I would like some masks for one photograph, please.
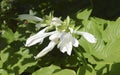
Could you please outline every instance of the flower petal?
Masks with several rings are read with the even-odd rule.
[[[42,27],[46,27],[48,25],[43,23],[42,23],[38,23],[34,26],[38,29],[40,29]]]
[[[63,45],[67,42],[68,38],[66,41],[66,34],[68,33],[62,32],[60,36],[60,42],[57,46],[57,48],[63,47]]]
[[[36,59],[37,59],[44,56],[45,55],[49,52],[55,47],[56,43],[55,41],[51,41],[48,45],[48,46],[44,48],[41,52],[34,57]]]
[[[51,25],[58,26],[60,26],[62,22],[59,18],[55,17],[52,19]]]
[[[73,40],[72,43],[72,44],[74,47],[78,47],[79,43],[79,41],[75,38],[71,39]]]
[[[97,39],[91,34],[87,32],[83,32],[77,31],[76,33],[83,36],[88,42],[92,43],[96,43],[97,41]]]
[[[63,35],[61,35],[60,42],[57,47],[61,49],[59,50],[63,53],[67,52],[68,55],[71,55],[72,49],[72,39],[71,41],[72,35],[69,33],[63,33]]]
[[[18,18],[21,20],[25,20],[26,18],[26,20],[37,21],[43,21],[43,19],[32,15],[26,14],[22,14],[21,16],[20,14]]]
[[[63,45],[60,47],[60,51],[63,53],[67,52],[68,55],[71,55],[72,49],[72,42],[68,42],[68,43]]]
[[[67,50],[67,54],[70,55],[71,55],[72,49],[72,42],[70,42],[65,46]]]
[[[60,34],[57,30],[56,33],[52,34],[49,38],[51,40],[57,39],[60,38]]]
[[[43,42],[44,38],[45,38],[50,35],[54,33],[54,30],[53,32],[45,33],[46,28],[40,31],[36,34],[28,38],[25,45],[26,46],[28,47],[40,42],[41,44]]]

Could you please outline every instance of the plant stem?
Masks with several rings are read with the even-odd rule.
[[[83,65],[86,66],[87,66],[87,62],[84,56],[82,51],[79,49],[81,48],[77,49],[79,48],[74,48],[74,51],[76,54],[81,60]],[[78,50],[79,50],[79,51],[78,52]]]

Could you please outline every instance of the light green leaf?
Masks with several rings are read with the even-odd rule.
[[[108,75],[110,71],[111,66],[110,68],[111,64],[101,63],[100,63],[96,65],[95,68],[95,69],[97,73],[97,75]]]
[[[102,38],[103,26],[103,24],[99,25],[101,22],[100,23],[95,20],[94,21],[94,17],[93,19],[87,21],[83,21],[84,28],[82,30],[90,33],[94,35],[97,40],[97,43],[93,44],[92,44],[87,41],[82,37],[80,40],[80,45],[84,48],[87,53],[89,53],[90,56],[93,55],[98,58],[101,59],[102,57],[100,53],[98,52],[102,52],[101,51],[104,47],[105,46],[104,42]]]
[[[106,20],[106,22],[102,20],[94,18],[93,20],[93,18],[89,21],[83,21],[83,24],[85,24],[84,26],[86,27],[82,29],[85,31],[87,31],[93,34],[97,39],[97,43],[96,44],[92,44],[88,43],[85,39],[84,41],[84,38],[81,38],[80,43],[80,44],[85,50],[85,51],[91,55],[95,56],[96,58],[100,60],[104,60],[104,63],[108,63],[109,65],[109,63],[120,62],[120,45],[119,47],[120,43],[120,24],[119,26],[120,22],[119,24],[120,21],[117,20],[116,22],[111,22]],[[107,24],[106,28],[104,28],[104,25]]]
[[[105,67],[107,65],[104,63],[100,63],[95,66],[95,70],[99,70]]]
[[[7,42],[10,43],[14,41],[14,34],[12,30],[10,28],[6,27],[5,27],[3,31],[2,29],[2,37],[7,39]]]
[[[0,69],[0,75],[8,75],[7,71],[3,69]]]
[[[120,20],[116,20],[118,21],[108,21],[107,23],[107,27],[103,33],[103,38],[104,36],[103,40],[104,38],[105,42],[110,42],[116,39],[120,38]]]
[[[104,55],[104,58],[103,59],[107,62],[111,62],[109,63],[116,62],[120,62],[120,37],[119,39],[115,39],[115,41],[113,41],[107,44],[101,52],[101,55]]]
[[[83,20],[88,20],[89,17],[92,11],[91,9],[86,9],[82,11],[79,11],[77,14],[77,18]]]
[[[13,45],[14,46],[10,46],[10,45],[1,51],[1,59],[3,63],[2,68],[6,70],[8,70],[6,71],[10,74],[11,73],[11,75],[12,75],[12,73],[18,75],[19,75],[23,72],[29,67],[36,65],[37,61],[36,62],[34,58],[32,58],[33,55],[29,53],[29,50],[25,48],[20,47],[20,51],[19,48],[19,44],[21,43],[16,43],[14,44],[18,46],[17,47]]]
[[[6,46],[6,48],[2,50],[0,54],[1,60],[3,63],[8,60],[9,54],[8,52],[4,52],[9,48],[10,48],[10,46]]]
[[[20,74],[23,72],[29,67],[33,66],[37,64],[37,60],[36,62],[35,60],[32,56],[34,55],[30,54],[29,55],[29,50],[21,47],[19,51],[14,54],[19,55],[21,55],[21,58],[10,68],[13,69],[15,71],[17,70],[15,70],[18,66],[19,69],[16,71]],[[21,65],[21,63],[22,63],[22,64]]]
[[[52,66],[44,67],[38,70],[31,74],[34,75],[52,75],[52,74],[55,70],[59,70],[61,68],[59,67],[54,65],[50,65]]]
[[[64,70],[57,71],[52,74],[53,75],[76,75],[76,74],[74,70],[66,69],[62,69]]]

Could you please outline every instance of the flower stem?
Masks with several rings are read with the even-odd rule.
[[[80,48],[78,49],[79,48],[74,48],[74,51],[79,58],[82,62],[83,65],[86,66],[87,66],[87,62],[83,54],[83,53]]]

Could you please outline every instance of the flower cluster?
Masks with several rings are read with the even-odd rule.
[[[92,43],[96,43],[96,38],[91,34],[87,32],[83,32],[75,29],[75,26],[70,24],[70,18],[68,17],[67,16],[66,20],[62,21],[60,18],[56,17],[49,17],[49,19],[46,19],[44,20],[38,17],[34,16],[29,16],[33,18],[32,19],[39,21],[41,22],[37,24],[36,23],[36,27],[43,27],[43,29],[38,32],[38,33],[34,35],[29,37],[26,42],[25,46],[28,47],[34,45],[38,43],[42,44],[42,43],[46,37],[49,37],[50,42],[49,43],[47,47],[46,47],[33,58],[37,59],[45,55],[49,52],[57,45],[57,49],[58,47],[62,53],[66,53],[65,52],[69,55],[71,55],[72,49],[72,47],[77,47],[79,46],[79,42],[77,38],[73,35],[78,35],[76,36],[82,35],[88,42]],[[22,17],[22,16],[23,15],[19,16]],[[28,15],[27,16],[28,18]]]

